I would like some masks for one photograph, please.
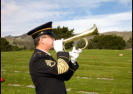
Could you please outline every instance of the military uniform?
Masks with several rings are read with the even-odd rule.
[[[69,80],[72,76],[73,74],[79,66],[78,65],[76,61],[74,64],[70,61],[69,60],[69,53],[65,52],[57,52],[57,61],[54,59],[47,53],[41,50],[37,49],[36,48],[31,58],[29,65],[29,69],[32,80],[35,86],[36,92],[36,94],[66,94],[66,90],[64,82],[65,81]],[[54,38],[54,33],[52,31],[52,22],[49,22],[47,23],[37,27],[34,29],[28,32],[27,34],[32,36],[33,39],[35,39],[40,36],[43,35],[48,35]]]
[[[32,79],[33,82],[35,86],[36,92],[36,94],[67,94],[66,91],[65,85],[64,82],[65,81],[69,80],[72,76],[73,74],[79,66],[78,66],[77,62],[74,64],[70,62],[72,61],[69,61],[69,53],[65,52],[58,52],[57,55],[57,62],[56,60],[52,58],[53,57],[44,52],[40,50],[36,49],[35,50],[31,58],[29,65],[30,72]]]

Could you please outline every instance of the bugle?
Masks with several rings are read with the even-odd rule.
[[[85,46],[82,48],[80,49],[85,49],[86,48],[88,44],[88,40],[85,38],[92,35],[98,35],[98,31],[96,25],[94,23],[93,27],[92,27],[89,29],[81,33],[71,37],[63,40],[63,44],[65,45],[65,44],[76,40],[81,39],[83,38],[85,41]],[[64,49],[65,49],[65,48],[64,47]]]

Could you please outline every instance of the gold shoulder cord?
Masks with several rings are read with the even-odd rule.
[[[69,67],[66,61],[60,58],[59,58],[57,62],[57,64],[58,74],[62,74],[66,72],[69,68]]]

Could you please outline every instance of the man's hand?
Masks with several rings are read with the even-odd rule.
[[[70,52],[69,53],[70,57],[71,55],[71,62],[74,63],[75,63],[79,55],[82,51],[82,49],[75,50],[77,49],[74,47],[73,48],[74,49]]]
[[[63,39],[59,40],[55,40],[54,43],[54,49],[56,52],[63,51]]]

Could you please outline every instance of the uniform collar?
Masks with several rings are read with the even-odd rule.
[[[37,49],[35,50],[38,50],[47,54],[50,56],[51,56],[51,54],[43,50],[35,48]]]

